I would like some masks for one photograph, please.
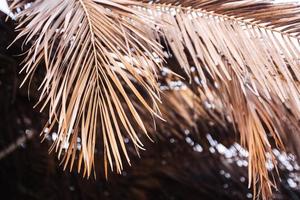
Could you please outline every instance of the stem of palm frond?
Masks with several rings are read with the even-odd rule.
[[[299,37],[294,34],[288,33],[278,30],[278,29],[267,26],[262,23],[256,22],[252,22],[250,19],[226,15],[227,14],[219,14],[212,11],[208,11],[204,9],[199,8],[195,9],[191,7],[186,7],[156,3],[154,4],[144,4],[141,6],[136,8],[141,9],[146,8],[150,10],[154,10],[161,11],[171,14],[175,14],[178,11],[182,11],[188,13],[191,17],[196,16],[205,16],[213,18],[218,18],[222,20],[223,21],[227,20],[231,20],[242,25],[255,27],[259,29],[263,29],[276,33],[282,34],[292,38],[299,39]]]

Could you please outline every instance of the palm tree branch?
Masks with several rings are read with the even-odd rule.
[[[162,4],[144,5],[159,22],[165,22],[161,27],[162,36],[166,39],[174,55],[184,70],[190,75],[191,63],[196,67],[201,83],[199,87],[205,93],[209,95],[211,88],[208,83],[211,77],[213,84],[224,85],[225,90],[222,90],[221,96],[228,95],[223,101],[226,107],[234,109],[229,110],[241,136],[241,142],[249,151],[249,181],[255,189],[258,179],[262,188],[254,195],[262,193],[264,199],[271,195],[271,187],[275,185],[270,182],[268,172],[265,166],[267,160],[266,151],[272,156],[272,150],[269,143],[265,126],[277,143],[278,147],[283,148],[282,141],[278,134],[283,128],[277,126],[273,121],[276,116],[272,116],[268,107],[260,98],[266,99],[267,103],[272,104],[273,99],[279,98],[287,108],[296,108],[291,111],[299,119],[299,92],[298,81],[299,51],[298,36],[271,28],[260,23],[255,23],[247,20],[207,11],[202,9],[198,9]],[[237,103],[234,98],[243,100]],[[209,97],[210,102],[215,101]],[[246,92],[249,87],[251,92]],[[219,90],[217,87],[212,90]]]

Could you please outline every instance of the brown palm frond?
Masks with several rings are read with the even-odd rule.
[[[45,77],[40,87],[41,93],[39,103],[43,102],[41,111],[46,105],[50,105],[49,112],[49,121],[44,130],[47,134],[58,123],[58,137],[53,146],[60,156],[65,149],[64,157],[65,167],[69,162],[72,168],[77,148],[77,137],[81,138],[81,150],[78,168],[80,172],[82,159],[84,164],[84,172],[89,176],[94,164],[94,153],[96,141],[96,133],[101,132],[103,137],[104,150],[112,170],[114,162],[118,173],[122,170],[121,152],[130,163],[123,139],[123,134],[127,134],[138,148],[143,147],[132,124],[137,123],[141,131],[147,134],[147,131],[127,93],[130,91],[135,94],[139,101],[150,114],[158,116],[157,107],[158,93],[159,89],[156,80],[156,69],[160,65],[154,61],[161,58],[161,52],[158,44],[148,38],[143,27],[154,26],[153,22],[146,16],[127,5],[137,4],[131,1],[92,1],[88,0],[44,1],[34,1],[32,6],[21,13],[19,17],[24,19],[19,27],[24,27],[18,37],[26,36],[25,43],[30,43],[33,38],[35,40],[28,52],[23,70],[27,73],[26,80],[32,76],[41,62],[45,63],[46,72]],[[129,112],[125,113],[122,103],[123,99],[126,102]],[[144,97],[147,93],[153,104],[152,108]],[[121,126],[127,131],[120,133]],[[137,88],[135,82],[137,82],[142,90]],[[15,6],[19,6],[17,1]]]
[[[230,8],[225,9],[224,14],[217,14],[206,10],[167,5],[157,5],[148,6],[156,20],[165,22],[161,29],[162,34],[180,64],[189,75],[191,67],[195,66],[198,72],[198,78],[201,82],[201,88],[204,94],[211,94],[211,85],[216,85],[215,91],[222,85],[229,97],[222,99],[228,109],[233,108],[230,112],[240,134],[242,143],[247,146],[250,154],[249,159],[249,173],[254,187],[258,179],[263,187],[261,191],[266,198],[271,192],[271,183],[265,166],[266,160],[266,152],[272,154],[265,127],[271,134],[279,147],[283,147],[279,134],[283,129],[278,129],[272,121],[277,120],[266,107],[261,99],[265,99],[266,104],[272,104],[272,99],[278,99],[299,119],[300,99],[298,82],[299,78],[299,46],[297,32],[297,23],[290,27],[289,20],[282,23],[271,21],[268,25],[278,26],[274,29],[249,21],[244,18],[232,17],[227,15],[235,12],[226,12]],[[258,15],[258,20],[266,24],[270,15],[266,14],[262,16]],[[288,8],[298,11],[300,7],[296,6]],[[213,102],[212,96],[207,95],[209,101]],[[239,8],[232,2],[233,10]],[[246,90],[251,90],[251,98]],[[249,17],[255,18],[250,12]]]
[[[121,151],[129,161],[123,139],[124,132],[129,135],[135,145],[141,148],[142,144],[138,138],[134,124],[138,125],[145,134],[148,127],[144,125],[136,108],[140,105],[152,115],[158,116],[159,87],[156,78],[157,68],[161,64],[162,48],[156,41],[164,41],[188,77],[198,85],[195,92],[201,102],[207,102],[218,107],[212,112],[205,112],[220,124],[232,122],[240,136],[242,144],[249,150],[249,180],[255,189],[258,180],[262,188],[259,192],[266,198],[270,196],[272,183],[265,165],[268,152],[273,160],[270,141],[274,140],[279,149],[283,147],[280,135],[284,135],[287,120],[280,117],[285,113],[299,131],[297,121],[300,117],[299,58],[300,54],[299,35],[299,4],[275,4],[271,1],[199,0],[184,0],[180,1],[166,0],[149,3],[142,1],[116,0],[61,0],[49,1],[37,0],[31,7],[20,14],[22,30],[18,38],[26,35],[26,43],[33,41],[32,46],[29,50],[24,69],[29,79],[41,62],[45,62],[46,70],[45,78],[41,86],[41,96],[42,108],[49,104],[49,122],[45,129],[47,133],[58,123],[59,136],[54,145],[60,156],[67,143],[63,159],[66,164],[70,163],[72,168],[76,152],[76,138],[81,136],[82,146],[79,164],[79,170],[83,159],[85,171],[89,176],[94,165],[94,152],[97,130],[101,130],[103,136],[104,152],[112,169],[115,162],[118,173],[122,170]],[[187,122],[191,121],[184,110],[189,108],[171,103]],[[137,105],[130,101],[129,93],[133,93],[138,100]],[[191,103],[192,96],[181,92],[186,99],[185,103]],[[130,112],[125,112],[123,101]],[[153,108],[148,104],[153,102]],[[201,113],[202,108],[196,108]],[[96,126],[99,121],[102,126]],[[194,67],[197,73],[192,72]],[[21,1],[16,1],[15,6]]]

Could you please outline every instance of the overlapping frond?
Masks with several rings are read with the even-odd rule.
[[[254,19],[250,21],[240,17],[238,8],[244,7],[245,11],[250,4],[231,2],[233,11],[237,8],[236,12],[230,11],[230,7],[224,2],[224,11],[215,4],[216,10],[224,14],[216,13],[201,9],[196,9],[164,4],[148,6],[155,20],[165,22],[161,29],[162,37],[166,40],[178,62],[187,74],[191,74],[191,68],[195,67],[198,73],[199,87],[211,102],[215,101],[210,90],[219,90],[223,102],[227,109],[226,113],[230,115],[240,134],[242,143],[248,148],[250,154],[249,163],[249,173],[254,187],[259,179],[262,188],[263,197],[270,196],[272,184],[269,180],[268,172],[265,166],[267,152],[272,155],[271,146],[266,133],[270,133],[280,148],[284,147],[278,134],[282,129],[274,124],[273,120],[277,120],[272,108],[266,106],[277,98],[299,119],[300,99],[298,82],[299,78],[299,45],[297,35],[297,24],[272,21],[267,25],[260,25],[260,23],[251,23],[259,20],[266,23],[271,15],[267,14],[263,16],[253,12],[248,17]],[[229,96],[224,99],[224,92]],[[296,15],[299,9],[294,8]],[[229,15],[237,13],[237,17]],[[221,88],[226,88],[222,92]]]
[[[300,54],[299,35],[299,6],[294,4],[275,4],[271,1],[199,0],[184,0],[180,1],[166,0],[148,2],[144,1],[116,0],[57,0],[53,1],[39,0],[21,14],[20,18],[25,20],[19,25],[23,28],[18,38],[26,35],[26,43],[33,42],[26,59],[25,70],[28,78],[33,75],[39,63],[45,62],[46,72],[45,78],[41,86],[41,96],[42,108],[49,104],[49,122],[44,131],[49,131],[57,122],[59,136],[53,146],[60,155],[65,148],[63,160],[72,167],[75,158],[77,137],[81,138],[79,170],[83,159],[85,171],[89,176],[94,164],[93,158],[97,132],[102,133],[105,154],[112,169],[115,163],[118,173],[122,168],[122,154],[129,161],[122,135],[127,134],[136,146],[142,148],[142,144],[137,136],[135,125],[146,134],[147,130],[136,108],[143,108],[153,115],[158,116],[159,89],[156,78],[157,68],[161,63],[162,47],[155,41],[161,41],[170,49],[169,53],[175,58],[189,79],[186,83],[194,82],[198,85],[192,95],[182,92],[177,94],[187,99],[181,102],[190,103],[193,95],[198,95],[198,101],[214,105],[215,110],[209,111],[196,108],[197,112],[207,113],[214,120],[223,125],[229,122],[233,124],[240,136],[241,142],[249,151],[249,178],[255,190],[257,181],[262,188],[259,192],[266,198],[271,194],[273,184],[265,165],[268,158],[275,161],[272,155],[272,140],[280,148],[284,148],[280,135],[285,137],[285,129],[290,118],[294,130],[299,130],[297,123],[300,117],[299,58]],[[169,108],[175,110],[190,124],[191,120],[185,112],[187,108],[169,100],[174,107]],[[134,94],[138,102],[132,102],[128,93]],[[175,119],[177,116],[166,116],[166,119]]]

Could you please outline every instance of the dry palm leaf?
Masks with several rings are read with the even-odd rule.
[[[127,6],[136,2],[128,1],[92,1],[88,0],[44,1],[35,1],[32,6],[21,13],[19,17],[25,19],[19,26],[24,27],[18,38],[27,35],[25,40],[26,44],[34,41],[28,52],[23,70],[27,73],[26,80],[32,76],[41,62],[45,62],[46,74],[40,87],[41,94],[39,103],[43,102],[41,110],[48,104],[50,105],[49,112],[49,120],[44,131],[48,133],[57,122],[58,126],[58,137],[53,146],[60,156],[65,148],[64,158],[66,166],[69,162],[72,168],[77,148],[77,137],[81,137],[81,150],[78,170],[81,169],[82,159],[84,164],[84,172],[89,176],[94,164],[94,154],[97,132],[102,132],[105,154],[112,170],[114,168],[113,161],[118,172],[122,170],[121,151],[130,163],[123,139],[123,134],[127,134],[138,148],[143,148],[141,143],[132,124],[137,123],[143,133],[148,133],[128,95],[128,90],[136,95],[140,103],[152,115],[157,115],[158,86],[156,82],[155,71],[159,65],[154,61],[158,59],[161,52],[157,43],[148,39],[143,27],[154,25],[151,20],[139,12]],[[144,99],[145,94],[149,95],[154,107]],[[128,107],[129,113],[125,112],[121,101],[125,101]],[[135,85],[135,81],[142,87],[143,94]],[[120,127],[125,128],[125,132],[121,133]]]
[[[292,113],[298,120],[300,107],[299,100],[299,59],[298,24],[297,17],[299,10],[298,5],[280,5],[276,7],[271,4],[254,4],[249,1],[215,1],[183,1],[184,5],[188,4],[192,6],[197,3],[210,10],[216,9],[216,13],[205,10],[163,4],[150,6],[148,8],[156,20],[165,22],[161,29],[163,36],[168,43],[179,63],[189,75],[192,66],[196,67],[200,83],[199,87],[211,102],[215,101],[210,90],[219,90],[221,98],[225,105],[225,113],[229,114],[236,125],[241,137],[241,141],[249,151],[249,176],[255,189],[256,182],[260,181],[262,195],[266,197],[270,195],[272,184],[269,180],[268,172],[265,166],[266,160],[266,152],[272,155],[271,147],[266,133],[270,133],[279,147],[283,146],[278,134],[283,130],[278,120],[280,121],[280,114],[274,117],[273,108],[268,106],[273,104],[272,100],[279,99]],[[283,12],[294,11],[289,19],[282,20]],[[249,12],[249,7],[254,10],[258,7],[257,12]],[[289,112],[287,108],[281,115]],[[282,11],[276,12],[275,8]],[[217,86],[212,89],[211,85]]]
[[[166,41],[176,59],[187,75],[198,83],[197,94],[205,101],[218,105],[218,113],[225,116],[221,118],[232,122],[240,134],[242,143],[249,151],[249,177],[254,189],[259,180],[263,197],[270,196],[272,183],[265,165],[267,152],[272,155],[270,142],[267,133],[271,135],[277,145],[283,147],[279,134],[284,134],[284,124],[280,116],[286,113],[296,122],[300,118],[299,57],[299,6],[294,4],[285,4],[275,5],[271,1],[199,0],[188,0],[182,1],[164,0],[156,2],[117,0],[57,0],[53,1],[39,0],[33,3],[31,8],[24,10],[19,17],[24,21],[18,26],[23,28],[18,38],[26,35],[25,43],[33,42],[26,59],[25,70],[28,78],[33,75],[40,62],[45,61],[46,75],[41,87],[41,95],[40,102],[44,101],[42,108],[49,104],[49,122],[44,131],[49,132],[57,122],[59,136],[54,145],[59,154],[66,148],[63,160],[72,166],[75,158],[77,137],[81,137],[82,148],[80,153],[79,170],[83,159],[85,171],[89,176],[94,164],[94,152],[97,132],[102,132],[105,155],[112,169],[114,162],[119,173],[122,169],[121,150],[129,162],[123,139],[124,131],[138,148],[142,146],[134,128],[135,122],[146,134],[146,128],[127,93],[133,93],[145,110],[157,116],[158,85],[156,79],[156,69],[160,64],[162,52],[161,47],[156,41]],[[126,102],[129,112],[125,112],[122,101]],[[193,65],[197,71],[196,75],[191,76]],[[153,109],[149,104],[145,99],[153,103]],[[143,95],[136,85],[143,89]],[[17,7],[19,1],[14,1]]]

